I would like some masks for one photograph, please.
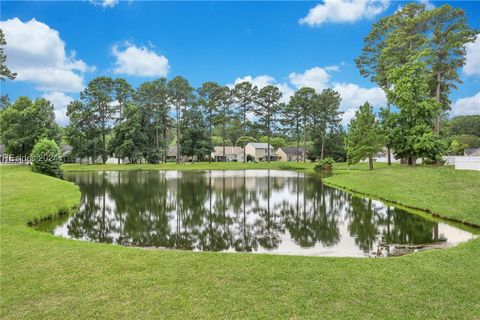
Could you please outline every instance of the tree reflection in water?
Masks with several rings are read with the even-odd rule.
[[[443,239],[438,223],[373,200],[356,197],[346,192],[324,186],[320,176],[293,172],[269,170],[245,171],[196,171],[192,172],[154,171],[94,172],[69,174],[69,179],[79,185],[82,193],[81,205],[77,213],[61,226],[57,227],[55,233],[69,237],[127,245],[209,251],[270,252],[308,254],[321,254],[326,251],[339,251],[339,256],[348,246],[347,255],[361,255],[372,251],[378,242],[401,244],[431,243]]]

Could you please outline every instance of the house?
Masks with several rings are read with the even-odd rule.
[[[274,152],[274,148],[270,145],[266,143],[249,143],[245,146],[245,150],[247,155],[247,161],[250,159],[255,162],[260,161],[267,161],[267,156],[269,148],[270,150],[270,161],[275,161],[277,157],[276,156]]]
[[[303,161],[304,152],[304,148],[290,147],[281,147],[276,150],[275,154],[277,157],[278,161],[298,161]]]
[[[480,148],[466,148],[464,151],[464,156],[480,156]]]
[[[225,155],[223,152],[223,146],[215,146],[213,151],[211,155],[214,160],[218,162],[243,162],[243,148],[239,147],[227,146],[225,146]]]

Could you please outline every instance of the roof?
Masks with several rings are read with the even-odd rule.
[[[172,147],[168,147],[167,156],[176,157],[177,153],[177,147],[175,146],[170,146]]]
[[[280,147],[279,149],[283,150],[287,155],[303,155],[304,150],[303,148],[291,147]]]
[[[268,148],[268,144],[266,143],[248,143],[249,146],[250,144],[253,148],[258,149],[266,149]],[[270,144],[270,148],[274,148],[271,146]]]
[[[480,156],[480,148],[468,148],[464,150],[464,155],[467,156]]]
[[[72,151],[73,147],[67,144],[62,144],[60,147],[62,155],[64,156],[68,156]]]
[[[243,153],[243,148],[239,147],[227,146],[225,146],[225,155],[235,155]],[[215,146],[213,152],[215,156],[223,156],[223,146]]]

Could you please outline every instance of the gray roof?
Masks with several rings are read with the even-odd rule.
[[[257,149],[266,149],[268,148],[268,144],[266,143],[248,143],[248,144]],[[274,148],[271,146],[270,144],[270,148]]]
[[[170,146],[172,147],[168,147],[167,156],[174,157],[172,156],[176,157],[177,153],[177,147],[175,146]]]
[[[480,156],[480,148],[468,148],[464,150],[464,155],[467,156]]]
[[[73,147],[67,144],[62,144],[60,147],[61,151],[63,156],[68,156],[72,151]]]
[[[280,147],[279,149],[283,150],[287,155],[303,155],[303,148],[291,147]]]

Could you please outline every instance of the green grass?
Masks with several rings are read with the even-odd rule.
[[[0,168],[1,198],[0,241],[1,247],[0,310],[2,319],[43,318],[55,319],[102,318],[128,319],[135,318],[157,319],[162,318],[336,318],[418,319],[422,318],[455,319],[478,319],[480,314],[480,238],[450,249],[429,251],[391,259],[322,258],[269,255],[184,252],[141,249],[63,239],[36,231],[26,225],[29,221],[67,211],[79,201],[79,190],[71,183],[31,173],[27,167],[4,167]],[[332,183],[345,183],[349,177],[355,181],[374,179],[384,176],[397,175],[398,179],[410,178],[420,172],[424,183],[433,184],[449,182],[434,173],[423,173],[430,168],[405,169],[397,168],[366,172],[362,170],[341,170],[344,165],[337,165],[338,173],[326,179]],[[472,187],[478,191],[479,174],[461,174],[460,180],[476,178],[477,184],[469,184],[461,188],[449,188],[450,184],[444,185],[452,195],[447,198],[438,197],[437,209],[451,215],[462,214],[463,210],[451,210],[456,205],[448,203],[453,197],[458,205],[471,210],[471,222],[475,222],[476,201],[460,204],[466,189]],[[426,187],[415,190],[429,198],[432,191]],[[442,170],[456,179],[457,171]],[[383,196],[382,189],[374,190],[377,196]],[[357,191],[368,192],[359,183]],[[84,168],[65,166],[67,170]],[[143,165],[129,168],[144,169]],[[158,165],[151,169],[164,169]]]

